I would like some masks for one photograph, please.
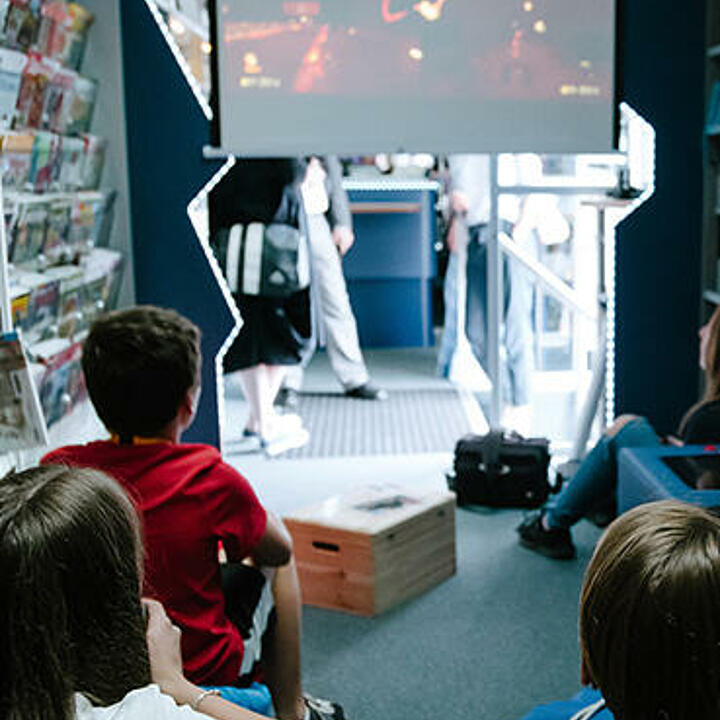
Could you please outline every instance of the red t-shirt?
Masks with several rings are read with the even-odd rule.
[[[225,615],[218,557],[218,541],[222,542],[229,561],[241,561],[251,553],[265,532],[268,516],[246,479],[224,462],[216,449],[207,445],[162,443],[135,445],[118,445],[110,441],[100,441],[81,446],[68,446],[49,453],[40,462],[99,469],[116,478],[134,499],[143,517],[146,555],[144,593],[162,602],[171,618],[182,630],[182,651],[186,676],[196,684],[234,685],[239,673],[243,651],[243,642],[238,630]]]

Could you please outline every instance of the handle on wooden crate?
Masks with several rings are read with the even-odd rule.
[[[332,553],[336,553],[340,551],[340,548],[338,544],[319,541],[312,541],[312,545],[315,549],[323,552]]]

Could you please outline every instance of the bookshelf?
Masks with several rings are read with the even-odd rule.
[[[706,26],[704,158],[703,237],[702,284],[705,311],[720,304],[720,0],[706,0],[707,21]]]
[[[0,168],[3,190],[3,213],[9,274],[1,292],[10,306],[13,327],[22,331],[22,342],[31,364],[30,369],[48,427],[55,425],[86,402],[79,360],[82,341],[93,318],[116,304],[125,262],[124,254],[110,247],[117,191],[101,188],[108,138],[92,134],[98,92],[107,91],[96,76],[97,64],[85,61],[87,39],[94,32],[97,15],[79,4],[56,0],[31,3],[0,3]],[[0,437],[0,465],[5,460]]]

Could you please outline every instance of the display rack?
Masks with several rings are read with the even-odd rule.
[[[703,300],[711,306],[720,304],[720,0],[707,0],[706,59],[705,79],[706,83],[704,172],[703,255],[702,270]]]
[[[92,319],[115,305],[125,261],[121,253],[108,248],[116,192],[99,189],[105,158],[106,140],[89,134],[99,83],[83,75],[81,69],[87,37],[94,19],[91,13],[75,3],[46,0],[33,3],[0,3],[0,119],[1,177],[4,241],[0,245],[4,275],[2,285],[3,329],[19,329],[48,428],[65,417],[86,399],[80,363],[82,342]]]

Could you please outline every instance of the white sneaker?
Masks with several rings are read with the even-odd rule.
[[[303,428],[303,423],[302,419],[299,415],[292,413],[276,414],[270,424],[270,435],[275,434],[278,432],[295,430]]]
[[[294,422],[289,424],[279,423],[275,423],[272,431],[267,435],[261,438],[261,445],[264,451],[268,456],[273,457],[293,449],[301,448],[308,443],[310,437],[308,431],[300,425]]]

